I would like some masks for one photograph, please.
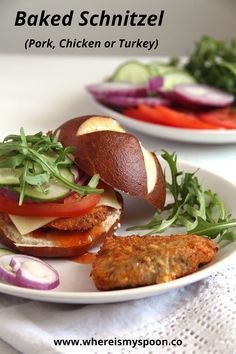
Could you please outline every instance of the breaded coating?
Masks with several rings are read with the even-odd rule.
[[[104,206],[98,206],[88,213],[84,215],[76,217],[63,218],[57,219],[51,222],[44,227],[55,229],[67,231],[85,231],[92,228],[94,226],[99,224],[104,221],[107,217],[111,209],[110,207]]]
[[[115,236],[106,238],[104,243],[97,256],[93,266],[91,275],[95,283],[96,287],[100,290],[110,290],[115,289],[130,288],[167,282],[194,272],[201,266],[213,260],[218,248],[215,242],[203,237],[194,235],[175,235],[173,236],[133,236],[119,237]]]

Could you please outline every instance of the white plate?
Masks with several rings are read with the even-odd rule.
[[[92,102],[97,111],[101,114],[113,117],[129,128],[133,129],[139,132],[169,140],[173,140],[177,141],[197,143],[218,144],[232,143],[236,143],[236,129],[228,130],[205,130],[187,129],[177,128],[159,125],[141,121],[131,118],[103,105],[92,99]]]
[[[59,272],[61,284],[58,288],[52,291],[41,291],[22,288],[0,283],[0,292],[30,299],[51,302],[84,304],[99,303],[109,303],[141,298],[159,294],[197,281],[206,277],[220,269],[236,254],[236,241],[219,250],[213,262],[205,266],[195,273],[167,283],[131,289],[102,292],[97,291],[92,281],[89,277],[91,266],[87,265],[78,264],[68,260],[50,260],[49,263],[55,267]],[[236,194],[236,187],[226,180],[205,170],[202,169],[197,173],[205,188],[210,188],[218,194],[232,214],[236,216],[236,206],[235,202]],[[119,232],[120,235],[124,234],[124,230],[129,226],[147,221],[153,213],[153,209],[144,202],[135,198],[125,198],[125,216],[123,222],[123,227]],[[185,163],[179,163],[179,167],[183,170],[192,172],[196,170],[196,166],[192,166]]]

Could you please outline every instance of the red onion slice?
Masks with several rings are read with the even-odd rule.
[[[87,181],[88,181],[90,177],[84,172],[77,167],[78,166],[73,165],[71,168],[71,172],[72,172],[75,178],[74,182],[79,185],[85,185]]]
[[[37,258],[29,256],[21,255],[8,254],[0,256],[0,278],[5,281],[9,283],[14,285],[33,289],[44,290],[49,290],[53,289],[59,285],[59,276],[57,271],[51,266],[47,263]]]
[[[91,94],[97,99],[105,99],[111,96],[134,97],[145,97],[147,94],[147,90],[146,85],[138,84],[125,83],[109,82],[102,82],[104,83],[93,84],[86,87],[87,91]]]
[[[16,274],[16,278],[18,285],[29,288],[37,289],[42,290],[49,290],[53,289],[59,285],[59,276],[57,271],[47,263],[38,259],[34,257],[26,256],[16,255],[11,258],[10,265]]]
[[[148,80],[147,86],[147,90],[149,94],[151,94],[155,93],[155,94],[159,93],[159,90],[163,87],[164,79],[162,76],[156,76],[158,77],[153,77]]]
[[[85,172],[76,183],[79,185],[84,186],[82,185],[86,185],[91,177],[89,177]]]
[[[119,108],[124,108],[136,106],[140,104],[144,104],[153,107],[151,106],[160,105],[169,105],[169,101],[163,98],[155,97],[130,97],[114,96],[110,96],[105,99],[100,100],[101,103],[112,106],[115,106]]]
[[[1,189],[0,187],[0,194],[2,195],[6,198],[11,200],[14,201],[18,202],[19,200],[19,194],[15,192],[10,190],[6,187],[7,188],[2,187]]]
[[[6,254],[0,256],[0,279],[1,279],[11,284],[16,285],[17,285],[16,275],[15,273],[9,265],[11,260],[13,256],[12,254]]]
[[[164,98],[169,99],[174,102],[181,105],[189,107],[189,106],[194,107],[225,107],[230,105],[233,103],[234,99],[233,95],[213,87],[202,84],[179,84],[174,86],[172,90],[164,92],[158,91]]]

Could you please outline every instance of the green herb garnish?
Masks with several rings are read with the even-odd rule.
[[[170,154],[165,150],[161,156],[167,163],[168,168],[170,169],[171,181],[166,183],[167,190],[171,195],[173,201],[167,204],[162,213],[156,212],[148,223],[143,225],[131,227],[127,230],[150,230],[147,235],[162,233],[170,227],[185,227],[187,234],[194,234],[211,238],[218,242],[225,240],[232,242],[236,240],[236,219],[232,217],[226,210],[224,205],[217,195],[209,190],[204,190],[200,184],[196,175],[197,171],[193,173],[178,171],[177,166],[177,157],[176,153]]]
[[[102,193],[104,189],[98,189],[96,188],[99,181],[99,175],[93,176],[87,186],[80,186],[66,179],[60,172],[61,167],[70,169],[74,162],[71,154],[75,148],[69,147],[64,148],[56,136],[51,134],[45,135],[41,132],[33,135],[25,135],[24,129],[20,128],[20,135],[8,135],[0,145],[0,168],[12,168],[20,171],[19,178],[20,195],[19,196],[19,205],[22,205],[25,195],[25,190],[28,185],[39,189],[43,193],[47,194],[47,185],[51,180],[55,180],[69,189],[77,192],[82,196],[89,194],[95,194]]]
[[[219,88],[227,92],[232,94],[236,97],[236,40],[232,40],[229,44],[227,41],[221,41],[205,36],[196,44],[196,47],[193,53],[190,57],[185,67],[194,77],[199,83],[204,83],[209,85],[215,87]]]

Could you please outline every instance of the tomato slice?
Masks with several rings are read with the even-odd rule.
[[[192,129],[220,129],[220,127],[216,125],[212,124],[206,123],[198,119],[195,115],[188,113],[177,111],[160,105],[152,107],[142,104],[135,108],[130,108],[123,111],[123,113],[132,118],[156,124],[175,127],[179,128]]]
[[[74,217],[86,214],[94,208],[100,200],[101,196],[97,194],[91,194],[81,198],[82,199],[75,199],[75,197],[69,199],[65,199],[64,203],[39,203],[41,202],[33,203],[29,203],[19,206],[16,201],[10,200],[0,194],[0,212],[4,212],[8,214],[16,215],[21,216],[44,217]]]
[[[142,121],[153,123],[153,118],[150,116],[146,114],[142,114],[144,113],[138,108],[130,108],[123,110],[123,114],[131,118],[136,119]],[[155,122],[161,124],[161,122]]]
[[[236,129],[236,110],[231,108],[228,108],[224,109],[220,109],[200,114],[198,116],[201,120],[207,123],[218,125],[220,127],[228,129]]]
[[[168,125],[181,128],[190,129],[218,129],[220,128],[212,124],[208,124],[199,120],[199,119],[192,115],[191,114],[183,113],[179,111],[162,106],[156,106],[153,110],[155,113],[157,118],[167,125]],[[147,110],[146,107],[145,110]]]

